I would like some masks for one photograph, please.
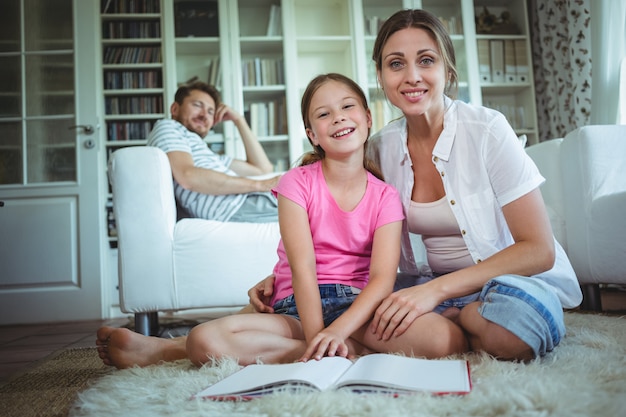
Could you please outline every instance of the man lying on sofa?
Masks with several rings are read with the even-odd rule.
[[[245,118],[223,103],[216,88],[203,82],[198,81],[180,87],[175,94],[175,102],[170,106],[171,119],[163,119],[156,122],[148,138],[147,144],[162,149],[167,155],[172,169],[175,196],[179,205],[192,217],[223,221],[260,223],[277,221],[277,201],[269,190],[278,183],[279,176],[263,179],[253,179],[249,177],[273,172],[273,167],[258,140],[246,122]],[[225,121],[232,121],[236,126],[241,136],[247,157],[245,161],[214,153],[203,139],[216,124]]]

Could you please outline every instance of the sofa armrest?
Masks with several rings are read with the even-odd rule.
[[[561,147],[563,140],[562,138],[557,138],[535,144],[526,148],[527,153],[535,163],[540,172],[547,181],[541,187],[541,191],[542,195],[555,237],[562,247],[567,251],[567,238],[565,220],[565,206],[563,200],[563,185],[561,165]]]
[[[564,186],[564,197],[568,246],[568,253],[579,280],[582,284],[603,283],[624,283],[626,266],[626,224],[624,213],[626,205],[626,125],[598,125],[579,128],[568,134],[563,141],[561,154]]]
[[[136,304],[135,296],[141,296],[142,292],[128,292],[125,284],[130,282],[146,291],[154,287],[165,288],[160,294],[171,299],[150,299],[156,304],[171,304],[172,291],[173,262],[172,258],[174,229],[176,222],[176,211],[171,170],[167,157],[163,151],[154,147],[138,146],[121,148],[113,153],[109,165],[109,176],[113,192],[114,213],[117,225],[119,258],[118,263],[120,302],[120,307],[123,312],[131,312],[126,306]]]

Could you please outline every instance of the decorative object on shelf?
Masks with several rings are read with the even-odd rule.
[[[499,17],[489,12],[489,11],[485,5],[482,12],[475,18],[476,24],[476,32],[479,34],[496,34],[500,35],[505,34],[519,34],[520,32],[518,25],[512,21],[511,14],[509,11],[503,11]]]
[[[214,37],[219,36],[219,28],[218,5],[216,0],[205,1],[191,0],[179,1],[175,3],[175,29],[176,37]]]

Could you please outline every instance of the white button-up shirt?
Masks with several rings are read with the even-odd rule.
[[[513,130],[502,114],[488,108],[470,105],[460,101],[453,101],[446,97],[445,104],[444,128],[433,150],[432,161],[442,178],[447,200],[459,226],[463,238],[473,260],[477,263],[512,245],[514,241],[502,212],[502,207],[537,188],[545,181],[532,160],[526,155]],[[400,193],[406,216],[409,208],[413,185],[412,163],[407,146],[407,128],[405,119],[401,118],[389,124],[371,138],[367,149],[371,157],[380,164],[386,182],[395,186]],[[556,240],[556,262],[552,269],[536,276],[555,290],[565,308],[577,307],[582,298],[578,281],[565,252]],[[418,275],[420,269],[415,261],[406,219],[403,228],[400,272]]]

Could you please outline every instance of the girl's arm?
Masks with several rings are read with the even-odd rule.
[[[307,349],[300,360],[306,361],[312,358],[319,360],[325,355],[332,356],[338,355],[345,357],[349,354],[345,341],[358,329],[364,325],[372,316],[381,301],[391,293],[395,282],[400,255],[401,230],[402,222],[396,221],[380,227],[374,232],[369,278],[367,285],[358,296],[348,310],[344,313],[327,328],[323,330],[308,344]]]
[[[310,342],[318,332],[324,328],[319,290],[316,272],[316,260],[308,215],[304,208],[279,194],[278,199],[278,216],[281,236],[292,274],[292,284],[297,307],[306,341]]]
[[[530,276],[541,273],[553,267],[555,260],[555,250],[552,230],[539,188],[527,194],[501,208],[515,243],[481,262],[466,268],[442,276],[427,283],[395,292],[385,299],[377,310],[370,329],[383,341],[403,334],[416,318],[432,310],[443,301],[447,299],[467,295],[478,291],[492,278],[507,274]]]

